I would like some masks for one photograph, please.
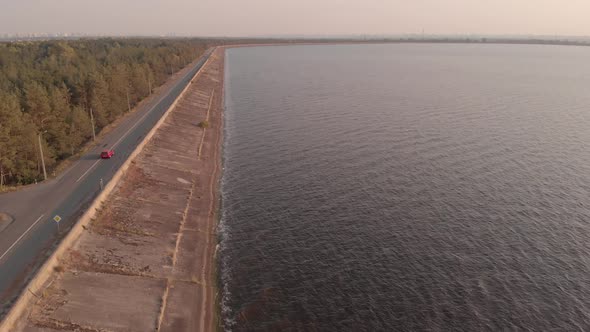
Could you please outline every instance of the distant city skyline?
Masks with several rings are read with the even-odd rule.
[[[504,35],[527,36],[590,36],[590,21],[586,18],[590,10],[590,2],[581,0],[571,0],[567,2],[551,0],[497,0],[493,2],[485,2],[469,0],[423,0],[419,1],[387,0],[305,0],[293,1],[259,0],[154,0],[134,1],[114,0],[92,1],[68,0],[0,0],[0,36],[53,35],[57,34],[125,36],[131,35],[146,36],[174,35],[179,36],[358,36],[395,36],[411,34],[446,35]]]

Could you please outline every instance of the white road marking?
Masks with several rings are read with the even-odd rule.
[[[133,126],[129,129],[112,145],[110,149],[113,150],[120,142],[122,140],[126,137],[128,133],[136,127],[146,116],[150,114],[155,107],[159,104],[164,97],[162,97],[157,103],[138,120],[136,122]]]
[[[100,159],[99,159],[77,179],[76,182],[79,182],[91,169],[95,167],[98,162],[100,162]]]
[[[136,121],[134,125],[125,132],[110,148],[110,150],[114,150],[117,145],[140,123],[142,122],[144,118],[150,114],[160,103],[164,98],[168,97],[170,93],[178,84],[169,89],[168,93],[161,97],[140,119]],[[100,160],[99,159],[75,181],[79,182],[91,169],[95,167]],[[205,63],[201,67],[195,75],[195,77],[200,74],[201,70],[210,58],[210,56]],[[181,80],[181,81],[185,79],[188,75],[188,72]],[[187,83],[187,85],[190,84],[192,80]]]
[[[122,140],[126,137],[128,133],[132,130],[148,115],[154,110],[156,106],[158,106],[163,99],[169,96],[169,95],[172,91],[178,84],[178,83],[173,87],[171,87],[167,94],[166,94],[159,99],[146,113],[128,130],[112,145],[110,149],[113,150],[120,142]],[[188,75],[188,72],[181,80],[181,81],[185,79]],[[187,84],[187,85],[191,83],[191,81],[190,80]],[[199,71],[200,73],[200,68]]]
[[[31,230],[44,216],[45,215],[42,215],[23,233],[1,256],[0,257],[0,262],[17,243]]]
[[[114,150],[115,147],[127,136],[129,132],[135,128],[146,116],[150,114],[155,107],[168,95],[166,93],[166,95],[159,99],[157,103],[144,114],[140,119],[136,121],[134,125],[129,129],[111,146],[110,150]],[[75,181],[78,182],[91,170],[95,167],[97,163],[101,161],[99,158],[88,170],[87,170]]]
[[[65,174],[69,173],[72,170],[80,163],[80,160],[79,160],[74,163],[74,164],[69,167],[61,174],[57,177],[61,180],[65,178]]]
[[[32,228],[38,224],[40,220],[44,217],[43,213],[8,249],[0,256],[0,261],[13,249]],[[166,97],[167,97],[170,92],[158,100],[158,102],[141,118],[110,148],[113,149],[123,139],[127,136],[127,134],[141,122],[147,115],[151,113],[156,106]],[[99,159],[83,174],[75,182],[79,182],[89,171],[95,167],[97,163],[101,161],[101,159]],[[201,70],[203,64],[197,73],[197,75],[200,74]],[[76,164],[69,169],[74,168]],[[191,84],[190,80],[187,84]],[[209,59],[204,63],[206,64]]]

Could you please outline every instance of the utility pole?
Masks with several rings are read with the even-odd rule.
[[[129,88],[128,86],[127,91],[127,96],[128,112],[132,111],[131,110],[130,103]]]
[[[3,166],[1,160],[0,162],[0,192],[2,191],[4,184],[4,175],[5,177]]]
[[[92,108],[90,108],[90,113],[91,125],[92,129],[93,141],[97,140],[96,139],[95,134],[95,127],[93,115]]]
[[[40,156],[42,164],[44,179],[47,180],[47,176],[45,164],[44,159],[43,151],[42,147],[41,138],[42,133],[48,132],[46,131],[43,132],[39,132],[38,137],[39,146],[40,150]]]
[[[149,95],[150,95],[152,94],[151,81],[148,73],[148,79]]]

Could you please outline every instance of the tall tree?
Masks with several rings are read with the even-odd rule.
[[[31,117],[37,129],[41,131],[47,127],[47,123],[52,120],[56,116],[51,112],[51,108],[49,102],[49,96],[45,87],[36,82],[26,82],[24,90],[24,101],[25,109]]]
[[[0,100],[3,100],[0,104],[0,187],[4,186],[5,182],[10,180],[9,175],[16,171],[16,162],[18,149],[18,145],[23,143],[19,141],[21,134],[21,128],[23,127],[22,114],[18,100],[16,96],[4,92],[0,92]]]
[[[56,152],[59,157],[67,157],[70,151],[68,142],[67,131],[68,125],[67,118],[70,114],[70,100],[68,88],[62,83],[60,87],[52,88],[50,96],[50,101],[51,111],[53,116],[51,121],[47,124],[47,140],[48,142]]]
[[[169,75],[203,53],[211,42],[197,39],[105,39],[90,40],[19,42],[0,43],[0,184],[30,183],[42,178],[39,148],[43,148],[45,164],[50,168],[65,158],[77,152],[92,137],[92,125],[89,114],[92,108],[97,132],[123,114],[165,81]]]

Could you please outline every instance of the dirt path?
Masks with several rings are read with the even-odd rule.
[[[187,92],[128,170],[95,219],[72,247],[65,254],[36,303],[18,325],[18,331],[211,331],[216,329],[216,296],[214,260],[219,203],[217,193],[219,184],[223,117],[222,112],[224,49],[218,49],[191,84]],[[208,120],[209,128],[200,128],[199,123]]]

